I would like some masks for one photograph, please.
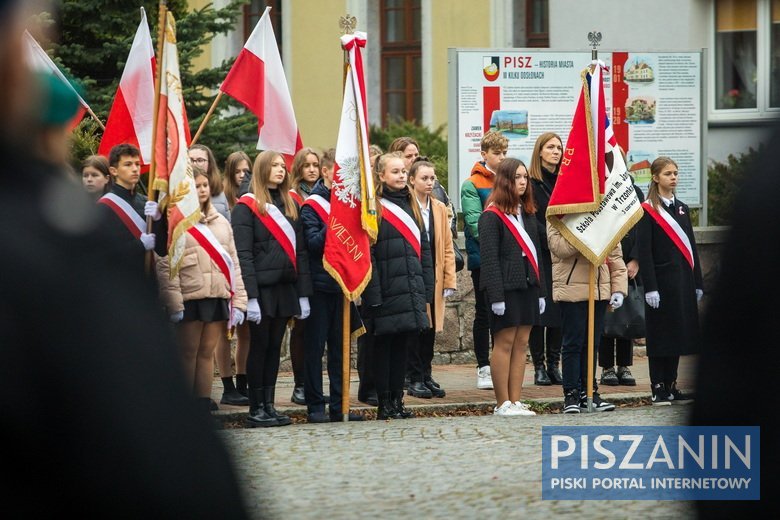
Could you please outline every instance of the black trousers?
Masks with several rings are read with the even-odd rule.
[[[485,291],[479,291],[480,268],[476,268],[470,271],[474,288],[475,302],[475,314],[472,329],[474,350],[478,367],[488,366],[490,363],[489,358],[491,338],[490,335],[489,311]]]
[[[341,414],[342,382],[342,343],[343,295],[339,293],[328,293],[315,291],[310,297],[311,313],[306,322],[304,337],[304,391],[308,412],[325,412],[325,403],[323,391],[322,360],[327,342],[327,368],[330,385],[329,412]]]
[[[603,368],[610,368],[616,366],[631,366],[633,363],[633,340],[624,338],[619,338],[602,336],[598,354],[599,358],[599,366]]]
[[[564,393],[575,388],[585,392],[587,385],[587,377],[593,378],[594,384],[594,392],[598,388],[595,376],[596,359],[594,359],[593,374],[587,375],[588,362],[588,301],[581,302],[560,302],[562,321],[562,364],[563,386]],[[594,357],[597,358],[600,340],[602,335],[604,319],[607,304],[606,300],[595,301],[594,312]]]
[[[534,366],[537,368],[544,368],[546,360],[546,365],[552,367],[558,365],[561,355],[561,348],[562,334],[560,328],[555,328],[539,326],[533,326],[529,338],[529,344]]]
[[[411,382],[423,382],[431,376],[432,368],[432,360],[434,355],[435,335],[435,330],[433,327],[421,332],[413,337],[408,349],[407,375]],[[431,320],[435,324],[435,315],[431,305]]]
[[[386,392],[403,392],[403,388],[407,358],[407,346],[418,333],[414,332],[405,332],[401,333],[375,336],[373,348],[374,383],[378,394]]]
[[[279,370],[281,345],[283,339],[288,318],[272,318],[264,316],[259,324],[250,322],[249,326],[250,332],[250,345],[247,363],[247,380],[249,388],[259,388],[271,386],[275,386]]]
[[[649,375],[652,384],[664,383],[668,387],[677,380],[678,372],[678,368],[680,356],[649,356],[648,361]]]
[[[373,365],[374,339],[372,321],[369,319],[364,319],[365,333],[358,337],[357,342],[357,358],[356,362],[359,379],[359,395],[364,397],[375,390],[373,372],[374,368]]]
[[[297,387],[304,385],[304,337],[306,324],[309,320],[303,320],[293,319],[294,326],[290,332],[290,357],[294,379],[294,385]]]

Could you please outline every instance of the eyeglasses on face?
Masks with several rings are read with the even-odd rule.
[[[198,164],[208,163],[208,159],[206,158],[193,158],[195,159],[191,159],[191,162]]]

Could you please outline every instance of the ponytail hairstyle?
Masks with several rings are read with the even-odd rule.
[[[679,168],[676,162],[667,156],[661,156],[656,158],[651,165],[651,174],[652,176],[647,195],[647,199],[654,208],[661,208],[661,201],[656,178],[666,166],[671,164],[678,168]]]
[[[235,175],[239,164],[245,160],[251,171],[252,165],[252,161],[248,155],[242,151],[237,151],[228,155],[225,163],[224,172],[223,187],[230,210],[235,206],[239,195],[239,190],[240,186],[235,182]]]
[[[521,167],[527,169],[521,160],[514,158],[507,158],[502,161],[497,169],[493,190],[488,198],[487,203],[492,204],[505,214],[518,215],[518,206],[522,206],[523,212],[529,215],[536,214],[536,207],[533,195],[533,190],[529,175],[525,191],[522,196],[517,193],[515,177],[516,172]]]
[[[284,157],[278,152],[271,150],[265,150],[256,157],[253,167],[251,186],[251,190],[255,197],[258,211],[263,215],[266,213],[266,203],[273,204],[273,200],[268,187],[272,164],[278,157],[284,165]],[[285,215],[293,219],[298,219],[298,210],[297,205],[290,195],[290,177],[287,173],[278,187],[279,193],[284,203],[285,211]]]
[[[383,172],[390,160],[397,159],[404,163],[403,153],[399,151],[389,152],[380,156],[377,160],[377,172],[376,195],[377,199],[383,198],[385,185],[379,178],[379,173]],[[420,227],[424,224],[419,206],[411,189],[408,189],[407,183],[408,194],[407,198],[415,219]],[[381,220],[381,204],[377,203],[377,218]]]

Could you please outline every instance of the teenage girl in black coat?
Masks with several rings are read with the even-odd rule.
[[[404,406],[402,398],[406,364],[407,344],[415,340],[418,333],[430,327],[425,304],[433,302],[434,276],[429,243],[425,234],[419,207],[407,185],[408,175],[400,152],[393,152],[379,157],[378,169],[380,182],[377,188],[377,205],[380,216],[377,240],[372,247],[372,277],[362,296],[366,317],[372,321],[374,336],[374,374],[379,403],[377,419],[406,418],[414,416]]]
[[[312,292],[307,252],[303,237],[299,208],[289,194],[290,184],[283,157],[276,151],[263,151],[255,160],[249,192],[241,197],[233,210],[231,219],[241,271],[248,299],[247,319],[250,323],[250,347],[247,364],[250,407],[247,423],[250,427],[287,425],[291,422],[290,418],[277,412],[274,407],[275,386],[279,367],[281,346],[287,322],[293,317],[306,318],[310,311],[308,299]]]

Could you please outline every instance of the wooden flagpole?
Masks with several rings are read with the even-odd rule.
[[[191,146],[197,143],[197,142],[207,123],[211,117],[215,109],[223,94],[223,93],[220,89],[217,95],[205,116],[198,129],[195,135],[192,139],[190,145]]]
[[[87,111],[90,116],[95,120],[101,129],[101,130],[105,131],[105,127],[104,125],[101,121],[96,115],[90,107],[87,107]]]
[[[165,36],[165,29],[167,21],[167,5],[166,0],[159,0],[158,36],[157,55],[158,59],[155,74],[155,81],[154,106],[152,129],[152,141],[150,167],[148,179],[148,185],[147,192],[149,201],[154,200],[156,197],[153,188],[156,172],[156,148],[159,106],[161,94],[161,86],[162,68],[164,65],[163,55]],[[153,251],[147,251],[146,256],[146,271],[148,275],[151,272],[153,264]],[[151,217],[146,217],[147,229],[147,233],[150,233],[152,229],[152,221]]]

